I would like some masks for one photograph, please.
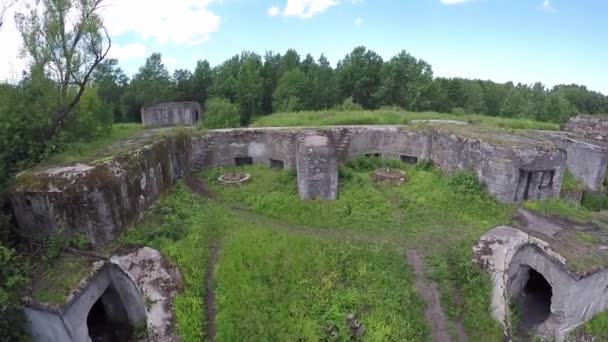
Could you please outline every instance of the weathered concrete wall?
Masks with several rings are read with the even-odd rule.
[[[91,276],[81,282],[81,286],[63,306],[52,306],[36,303],[31,300],[26,301],[24,312],[26,316],[26,323],[31,336],[34,341],[54,341],[81,342],[91,341],[87,324],[87,319],[92,307],[111,286],[118,294],[120,303],[125,308],[128,322],[135,327],[146,323],[146,307],[142,296],[132,278],[119,267],[113,264],[100,262]]]
[[[11,205],[21,232],[25,237],[38,237],[61,231],[67,234],[82,233],[95,245],[102,245],[113,240],[119,232],[140,219],[153,202],[165,191],[171,188],[176,181],[188,168],[190,146],[189,137],[180,135],[164,137],[134,148],[109,159],[71,166],[49,168],[38,171],[30,171],[17,178],[10,195]]]
[[[568,120],[565,126],[565,130],[581,136],[585,139],[596,141],[600,143],[608,143],[608,115],[580,115],[582,116],[573,117]]]
[[[202,109],[200,104],[196,102],[173,102],[169,103],[161,103],[141,108],[141,118],[143,126],[152,127],[157,127],[181,125],[195,125],[202,120]]]
[[[19,227],[26,237],[40,236],[63,230],[67,234],[82,233],[95,245],[102,245],[114,239],[119,232],[138,220],[163,191],[167,190],[187,171],[199,172],[201,168],[235,165],[237,158],[245,158],[254,163],[263,163],[271,166],[282,165],[286,168],[297,169],[298,135],[315,129],[295,128],[252,128],[217,130],[206,132],[189,129],[183,135],[165,134],[166,130],[150,131],[145,145],[135,144],[125,147],[127,151],[89,163],[30,171],[18,177],[11,193],[11,201]],[[474,137],[441,125],[424,127],[384,126],[360,127],[356,126],[328,127],[316,130],[326,135],[329,144],[335,151],[336,164],[366,153],[380,153],[387,157],[405,158],[409,161],[431,160],[447,172],[464,169],[473,170],[491,194],[501,201],[510,203],[530,199],[543,199],[559,196],[567,154],[551,144],[503,133],[493,133],[480,137]],[[335,198],[332,179],[328,193],[321,197]]]
[[[595,315],[608,309],[608,295],[605,288],[608,283],[608,270],[603,270],[582,278],[568,270],[565,258],[552,250],[546,242],[514,228],[502,225],[483,235],[475,249],[476,261],[490,273],[493,286],[491,307],[493,316],[507,328],[509,324],[509,298],[516,298],[522,290],[527,279],[527,270],[531,268],[537,271],[548,281],[552,288],[550,314],[546,321],[536,327],[536,332],[547,337],[564,337],[569,332]]]
[[[235,158],[248,157],[252,158],[254,163],[262,163],[270,166],[270,159],[283,161],[286,168],[290,168],[294,169],[296,165],[296,137],[299,131],[292,129],[228,129],[226,130],[215,130],[204,136],[193,138],[192,146],[193,150],[192,155],[193,159],[200,158],[205,158],[205,167],[209,167],[228,166],[235,165]]]
[[[331,143],[331,141],[325,133],[312,131],[303,133],[298,138],[298,144],[296,156],[299,195],[302,200],[318,199],[329,200],[335,200],[337,197],[338,183],[338,164],[335,145]]]
[[[559,147],[567,152],[567,165],[569,170],[575,177],[583,182],[588,189],[595,191],[600,190],[602,186],[608,164],[608,149],[603,147],[586,142],[576,138],[565,132],[533,131],[529,133],[549,140]]]
[[[508,203],[518,202],[529,199],[545,199],[559,196],[566,160],[566,152],[551,146],[547,147],[536,141],[521,137],[509,136],[495,137],[500,142],[494,142],[490,139],[480,139],[452,132],[438,127],[432,134],[431,160],[447,172],[458,170],[473,170],[481,182],[486,185],[488,192],[500,201]]]
[[[380,153],[388,157],[396,157],[405,156],[414,157],[421,161],[431,159],[431,138],[429,134],[405,127],[354,127],[349,129],[351,136],[348,146],[347,159],[353,159],[363,154]]]

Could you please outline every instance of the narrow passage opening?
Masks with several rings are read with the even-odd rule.
[[[91,309],[87,317],[87,325],[90,339],[94,342],[129,342],[134,328],[129,324],[127,314],[118,292],[111,286],[110,286],[95,303]]]
[[[543,275],[533,269],[530,269],[528,274],[529,276],[525,286],[520,297],[520,304],[522,312],[521,321],[524,326],[531,327],[539,324],[547,320],[551,313],[550,309],[552,297],[552,287]]]

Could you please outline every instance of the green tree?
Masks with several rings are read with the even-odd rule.
[[[128,78],[123,71],[118,65],[118,61],[115,59],[107,59],[100,63],[93,74],[93,80],[92,85],[97,88],[98,95],[102,101],[112,107],[114,121],[126,121],[126,120],[120,107],[120,100],[124,93],[129,82]]]
[[[278,83],[278,77],[281,60],[281,55],[268,51],[264,57],[264,63],[262,71],[263,85],[263,91],[261,109],[262,114],[269,114],[273,112],[273,95]]]
[[[105,0],[41,0],[29,5],[27,13],[17,13],[16,18],[18,28],[22,36],[24,44],[24,51],[34,64],[48,73],[54,82],[56,95],[55,102],[49,110],[50,124],[46,134],[46,141],[50,140],[61,130],[78,103],[88,84],[95,69],[106,57],[111,46],[111,41],[99,12]]]
[[[223,98],[210,98],[205,105],[205,113],[203,119],[203,126],[210,129],[237,127],[239,126],[240,118],[240,114],[238,106],[232,103],[227,99]]]
[[[241,64],[237,80],[237,102],[240,107],[241,117],[240,122],[243,126],[248,125],[253,116],[261,112],[261,104],[263,92],[263,82],[261,74],[262,65],[260,56],[256,54],[244,52],[241,56]]]
[[[506,117],[521,118],[534,118],[534,108],[532,103],[528,97],[526,97],[526,90],[524,86],[519,85],[511,90],[506,97],[500,110],[500,116]]]
[[[378,104],[374,96],[378,91],[381,84],[380,72],[383,64],[382,58],[376,53],[361,46],[355,48],[352,52],[348,54],[339,62],[336,70],[341,97],[344,98],[352,97],[355,102],[367,109],[377,108]]]
[[[432,70],[430,65],[425,61],[417,59],[405,51],[402,51],[382,66],[381,73],[382,83],[376,95],[380,104],[385,105],[397,106],[411,110],[419,110],[421,107],[421,102],[423,95],[432,82]]]
[[[121,101],[125,115],[132,121],[140,121],[140,109],[145,106],[161,102],[172,101],[175,96],[175,92],[171,78],[168,71],[162,62],[162,56],[158,53],[154,53],[146,59],[145,63],[133,77]]]
[[[298,68],[285,72],[279,81],[273,96],[275,109],[282,112],[286,112],[299,111],[304,109],[305,93],[307,82],[305,73]]]
[[[198,102],[204,104],[207,100],[212,87],[212,70],[208,61],[204,60],[202,61],[198,61],[193,74],[192,79],[192,83],[193,99]]]
[[[330,108],[336,105],[338,100],[338,86],[334,71],[326,57],[322,54],[319,59],[316,67],[309,72],[310,88],[310,109],[318,110]]]
[[[464,85],[465,89],[466,97],[464,105],[464,110],[468,113],[480,114],[484,114],[488,111],[484,100],[484,94],[483,89],[478,81],[469,80]]]
[[[196,97],[194,87],[193,74],[189,70],[185,69],[178,69],[174,71],[173,80],[175,84],[175,90],[174,99],[177,101],[195,101]]]
[[[278,73],[279,78],[286,72],[290,71],[299,67],[300,65],[300,57],[296,50],[292,49],[288,49],[285,53],[281,58]]]

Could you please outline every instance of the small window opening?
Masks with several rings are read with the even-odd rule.
[[[415,164],[418,162],[418,158],[416,157],[404,155],[401,155],[400,158],[403,163],[410,164]]]
[[[284,169],[284,162],[280,160],[273,159],[269,159],[269,163],[271,168],[276,169]]]
[[[527,327],[533,327],[546,321],[549,317],[551,313],[552,287],[543,275],[531,268],[528,273],[528,279],[524,288],[520,295],[521,323]]]
[[[364,155],[366,156],[364,157],[371,158],[381,158],[382,156],[382,154],[380,153],[369,153]]]
[[[554,172],[555,171],[542,171],[541,180],[541,185],[540,183],[539,189],[547,188],[551,188],[553,186]]]
[[[90,339],[94,342],[129,342],[133,331],[132,326],[128,323],[127,313],[121,300],[119,294],[113,287],[109,287],[94,304],[87,317],[87,325]]]
[[[235,164],[236,166],[251,165],[253,164],[253,158],[251,157],[236,157],[235,160]]]

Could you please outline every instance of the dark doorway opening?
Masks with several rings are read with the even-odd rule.
[[[111,285],[94,304],[87,317],[87,325],[90,339],[94,342],[129,342],[134,328],[129,324],[127,313],[118,293]]]
[[[522,327],[530,328],[542,323],[549,318],[551,312],[552,288],[551,286],[544,276],[535,270],[530,268],[528,272],[528,279],[521,293],[519,302],[521,311],[521,319]]]
[[[382,154],[380,153],[368,153],[364,155],[366,156],[364,157],[371,158],[381,158],[382,156]]]
[[[236,157],[235,160],[235,164],[236,166],[251,165],[253,164],[253,158],[251,157]]]
[[[284,162],[280,160],[273,159],[269,159],[269,164],[271,168],[276,169],[284,169]]]
[[[194,116],[194,123],[197,123],[198,122],[200,118],[199,115],[199,111],[195,111]]]
[[[418,162],[418,158],[416,157],[404,155],[401,155],[400,157],[401,161],[407,164],[415,164]]]

